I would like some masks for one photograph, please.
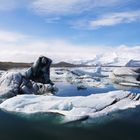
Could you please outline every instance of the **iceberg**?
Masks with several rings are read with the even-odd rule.
[[[31,81],[30,80],[24,81],[23,75],[19,72],[7,71],[9,72],[6,72],[1,76],[0,81],[0,98],[10,98],[19,94],[52,94],[53,92],[57,92],[58,89],[57,89],[54,84],[53,86],[50,84],[44,84]],[[24,86],[24,90],[22,93],[22,86],[25,81],[25,85],[29,84],[29,88]]]
[[[102,69],[101,66],[97,66],[99,67],[96,67],[94,71],[89,71],[85,69],[84,70],[82,69],[83,70],[79,69],[75,69],[70,71],[71,73],[77,76],[82,76],[87,75],[92,77],[96,76],[94,77],[104,77],[104,75],[102,75],[101,71],[102,73]]]
[[[10,71],[3,73],[5,74],[0,75],[0,98],[9,98],[15,96],[19,94],[43,94],[52,92],[52,93],[57,91],[58,90],[50,79],[50,66],[52,62],[52,60],[44,56],[42,56],[37,59],[37,60],[31,67],[23,72],[23,70],[19,71],[21,72],[15,71]]]
[[[22,81],[22,75],[18,72],[6,72],[1,76],[0,81],[0,97],[7,98],[9,98],[17,95],[19,90],[20,85]]]
[[[8,99],[2,103],[0,104],[0,108],[4,110],[13,112],[29,114],[34,113],[40,112],[51,113],[49,112],[62,114],[65,118],[61,121],[64,123],[69,122],[76,120],[83,120],[83,123],[94,123],[98,120],[102,121],[102,117],[110,119],[112,119],[112,118],[111,114],[115,114],[116,112],[128,110],[132,108],[135,108],[140,105],[140,94],[135,94],[128,91],[127,91],[117,90],[119,91],[114,91],[106,93],[98,94],[94,94],[87,96],[66,97],[62,97],[43,95],[18,95],[12,98]]]
[[[117,68],[112,71],[112,73],[110,73],[109,77],[112,81],[113,82],[121,85],[128,86],[132,86],[139,87],[140,85],[140,80],[139,82],[140,74],[140,73],[137,68],[121,67],[122,68]]]
[[[57,82],[64,82],[68,83],[67,82],[74,85],[79,89],[85,89],[89,87],[104,87],[105,85],[104,79],[107,77],[108,77],[110,71],[108,71],[108,69],[103,70],[103,68],[101,67],[83,67],[85,68],[81,67],[83,68],[52,68],[51,71],[50,76],[52,80],[52,81]]]
[[[124,66],[129,67],[140,67],[140,60],[134,60],[132,59]]]
[[[103,72],[101,67],[100,66],[96,68],[91,68],[73,69],[68,71],[70,72],[68,72],[66,77],[68,82],[77,86],[78,89],[84,89],[88,87],[104,87],[106,83],[104,83],[104,79],[105,77],[106,79],[107,75],[105,75],[105,71],[102,75],[102,71]]]

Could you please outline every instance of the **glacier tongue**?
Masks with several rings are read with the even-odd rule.
[[[133,107],[134,108],[138,105],[140,105],[140,99],[139,101],[140,95],[138,94],[134,94],[127,91],[124,91],[120,90],[118,91],[114,91],[106,93],[100,94],[93,94],[89,96],[66,97],[49,96],[39,95],[18,95],[12,98],[8,99],[2,103],[0,104],[0,108],[8,111],[17,112],[28,113],[26,114],[41,112],[50,112],[59,113],[65,116],[65,121],[70,121],[74,120],[79,119],[79,117],[89,116],[89,119],[93,121],[98,118],[102,117],[103,116],[107,116],[107,114],[115,112],[121,110],[126,110]]]

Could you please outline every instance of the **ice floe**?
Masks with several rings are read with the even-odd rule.
[[[140,105],[140,94],[134,94],[127,91],[124,91],[120,90],[118,91],[114,91],[106,93],[100,94],[93,94],[89,96],[65,97],[50,96],[38,95],[18,95],[12,98],[8,99],[2,103],[0,104],[0,108],[8,111],[17,112],[28,113],[26,114],[41,112],[49,112],[58,113],[64,115],[64,122],[67,122],[80,119],[86,117],[86,122],[93,122],[98,118],[102,119],[102,117],[108,117],[108,115],[121,110],[121,111],[131,109],[129,108],[134,108],[138,105]],[[108,118],[111,119],[111,116]]]
[[[133,60],[133,59],[129,61],[125,66],[128,67],[140,67],[140,60]]]
[[[126,86],[134,86],[139,87],[140,85],[139,76],[140,78],[140,73],[136,71],[138,70],[137,68],[121,67],[122,68],[117,68],[113,70],[113,71],[109,76],[112,81],[118,84]]]
[[[61,69],[55,68],[57,69],[52,69],[51,75],[51,79],[54,81],[60,82],[61,81],[65,82],[64,81],[68,82],[77,86],[77,88],[82,89],[84,89],[88,87],[103,87],[105,86],[103,77],[108,77],[109,73],[108,71],[103,71],[101,67],[95,67],[97,68],[93,67],[87,67],[85,68],[76,68],[66,69],[66,68]],[[102,83],[101,81],[102,78]]]

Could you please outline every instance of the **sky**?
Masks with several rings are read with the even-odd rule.
[[[0,61],[30,62],[33,62],[39,55],[44,55],[58,61],[61,60],[65,61],[71,59],[89,59],[93,57],[98,54],[119,49],[119,51],[122,46],[128,48],[136,48],[140,47],[140,0],[0,0]]]

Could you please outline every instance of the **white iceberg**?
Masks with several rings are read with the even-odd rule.
[[[92,77],[96,76],[97,77],[104,77],[104,75],[102,75],[102,67],[99,66],[94,69],[93,68],[91,69],[84,69],[86,68],[78,69],[74,69],[70,71],[71,73],[77,76],[82,76],[87,75]]]
[[[101,67],[98,67],[94,68],[78,68],[69,70],[69,72],[68,72],[66,77],[67,81],[71,83],[72,84],[76,85],[79,89],[84,89],[88,87],[104,87],[106,83],[106,81],[104,84],[104,78],[108,77],[106,76],[108,75],[104,75],[105,73],[104,71],[104,74],[101,73],[103,72]]]
[[[112,73],[110,73],[109,78],[114,82],[121,85],[128,86],[134,86],[139,87],[140,85],[139,76],[140,78],[140,73],[136,71],[138,70],[134,68],[124,67],[120,67],[122,68],[118,68],[114,69]]]
[[[82,118],[86,118],[87,119],[83,122],[91,123],[95,122],[98,119],[102,120],[102,117],[107,117],[108,119],[112,119],[111,115],[109,118],[109,114],[116,112],[125,110],[129,110],[130,108],[134,108],[138,105],[140,105],[140,94],[135,94],[125,91],[119,90],[121,91],[116,91],[100,94],[93,94],[89,96],[66,97],[49,96],[39,95],[18,95],[15,97],[8,99],[2,103],[0,104],[0,108],[8,111],[17,112],[28,113],[26,114],[41,112],[49,112],[58,113],[64,115],[64,119],[63,122],[67,122],[75,120],[78,120]]]

